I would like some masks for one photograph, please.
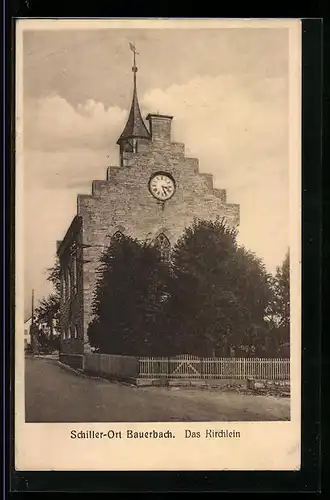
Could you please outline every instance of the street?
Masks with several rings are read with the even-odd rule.
[[[215,421],[255,421],[288,420],[290,416],[290,399],[210,389],[206,390],[181,388],[149,387],[134,387],[100,379],[93,379],[65,368],[55,360],[39,358],[25,358],[26,422],[116,422]]]

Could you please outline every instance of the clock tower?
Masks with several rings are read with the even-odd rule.
[[[134,54],[133,73],[133,97],[126,125],[117,142],[119,149],[119,165],[108,167],[105,180],[93,180],[91,195],[81,194],[77,196],[77,212],[63,239],[58,245],[62,284],[60,322],[61,338],[61,358],[63,362],[81,367],[84,353],[89,349],[87,333],[88,326],[93,317],[92,310],[93,296],[97,282],[97,273],[102,253],[111,242],[112,238],[117,238],[124,234],[143,240],[148,240],[159,246],[165,256],[169,254],[170,249],[195,218],[214,220],[219,217],[225,219],[228,225],[235,227],[239,225],[239,205],[227,203],[226,190],[214,187],[212,174],[200,172],[198,159],[185,156],[185,144],[172,141],[171,132],[172,116],[157,114],[149,114],[144,122],[138,101],[136,76],[135,47],[131,46]]]

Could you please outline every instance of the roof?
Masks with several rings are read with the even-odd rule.
[[[172,120],[173,118],[173,116],[168,115],[164,115],[157,113],[149,113],[145,119],[149,121],[152,117],[156,117],[162,119]]]
[[[123,141],[129,139],[135,138],[139,138],[150,139],[150,134],[146,126],[142,117],[140,109],[137,95],[136,82],[136,75],[134,72],[134,85],[132,102],[130,111],[127,122],[123,131],[117,142],[118,145]]]
[[[63,239],[61,240],[57,240],[56,245],[57,243],[57,251],[56,249],[57,256],[60,256],[65,249],[66,248],[70,246],[74,240],[74,236],[73,236],[81,227],[82,221],[82,217],[78,215],[75,215],[72,220],[69,227],[68,228]]]

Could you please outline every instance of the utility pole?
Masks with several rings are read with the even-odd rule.
[[[31,315],[32,313],[31,320],[31,324],[34,325],[34,289],[32,289],[32,293],[31,306]]]

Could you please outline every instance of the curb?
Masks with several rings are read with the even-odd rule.
[[[57,362],[60,367],[76,375],[80,376],[84,378],[102,380],[107,380],[100,377],[90,376],[83,372],[84,371],[80,369],[76,369],[70,366],[65,364],[58,360]]]

